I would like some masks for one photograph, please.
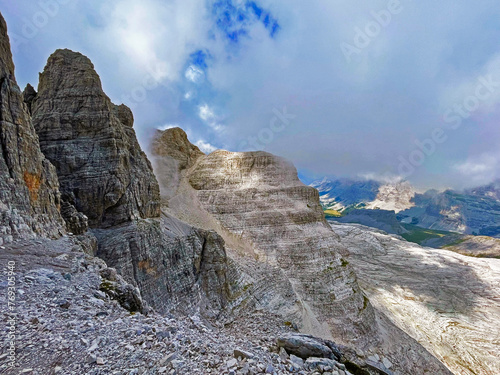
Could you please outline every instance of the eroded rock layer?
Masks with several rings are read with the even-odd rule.
[[[42,150],[46,156],[56,167],[60,182],[63,200],[68,201],[87,216],[91,227],[111,227],[138,218],[158,217],[160,213],[158,185],[152,171],[150,163],[138,144],[134,130],[132,112],[125,105],[115,106],[102,90],[100,79],[91,62],[87,57],[69,50],[57,50],[49,59],[40,79],[37,95],[32,99],[33,122],[39,137]]]
[[[223,239],[215,233],[194,228],[174,218],[161,214],[159,186],[147,157],[140,147],[133,128],[133,115],[128,107],[114,105],[102,90],[100,79],[89,58],[69,50],[57,50],[49,59],[40,79],[38,94],[28,87],[25,91],[25,101],[30,105],[43,152],[55,164],[61,183],[64,217],[72,231],[77,234],[85,232],[87,224],[97,239],[96,254],[119,272],[127,281],[137,285],[150,305],[162,312],[170,311],[185,312],[201,311],[205,315],[214,316],[219,315],[226,304],[228,290],[226,278],[226,258]]]
[[[38,143],[38,138],[34,129],[26,106],[23,101],[23,96],[15,80],[13,64],[6,24],[0,14],[0,245],[21,238],[30,238],[36,236],[56,237],[64,232],[64,223],[60,214],[60,202],[59,185],[55,169],[42,153]]]
[[[278,313],[304,331],[358,349],[357,357],[379,353],[395,373],[408,374],[424,373],[449,374],[448,370],[415,341],[398,329],[383,315],[374,310],[360,289],[353,271],[347,259],[347,252],[324,219],[317,190],[302,184],[293,165],[278,157],[264,152],[235,153],[219,150],[207,156],[199,156],[190,167],[181,170],[176,192],[169,190],[168,211],[197,226],[216,230],[226,241],[230,263],[235,265],[239,278],[230,279],[236,285],[231,292],[242,295],[238,303],[243,304],[247,301],[259,308]],[[161,159],[175,159],[175,155],[155,155],[155,170],[158,175],[174,172]]]
[[[376,230],[354,224],[342,224],[332,223],[332,227],[351,254],[350,260],[358,275],[360,284],[376,307],[383,311],[392,321],[418,341],[452,370],[454,374],[467,375],[495,375],[500,373],[500,335],[498,329],[492,329],[500,319],[500,259],[480,259],[462,255],[449,251],[422,247]]]

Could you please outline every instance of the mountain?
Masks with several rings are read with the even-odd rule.
[[[349,260],[356,272],[360,285],[372,302],[382,311],[399,327],[409,334],[450,368],[454,374],[471,375],[495,375],[500,373],[500,363],[498,335],[497,330],[491,328],[491,322],[498,322],[500,309],[499,291],[500,259],[482,259],[461,255],[450,251],[425,248],[372,229],[352,224],[344,224],[332,223],[332,227],[350,254]]]
[[[417,373],[426,367],[434,373],[447,372],[412,340],[394,326],[370,304],[359,288],[354,274],[346,259],[347,253],[323,217],[318,191],[299,182],[295,167],[286,160],[265,152],[237,153],[219,150],[205,156],[195,152],[195,157],[188,163],[176,152],[159,152],[162,144],[169,145],[172,139],[186,139],[179,135],[180,129],[168,129],[157,135],[157,140],[153,142],[153,164],[157,175],[171,175],[181,171],[175,187],[170,184],[161,188],[162,196],[169,196],[168,211],[189,223],[208,230],[216,230],[225,240],[228,257],[236,264],[245,285],[246,299],[257,307],[280,315],[306,333],[321,337],[352,348],[358,352],[375,354],[388,360],[393,371],[405,373]],[[189,154],[192,146],[182,148]],[[416,358],[423,362],[415,364]]]
[[[413,206],[412,199],[415,194],[413,187],[406,181],[402,181],[391,183],[383,183],[372,180],[329,179],[325,178],[314,182],[309,185],[319,190],[321,203],[325,209],[331,209],[341,212],[348,211],[354,208],[381,209],[398,212],[409,208]]]
[[[361,181],[342,179],[323,179],[310,184],[320,192],[320,199],[323,207],[330,216],[342,216],[354,209],[388,210],[396,212],[399,220],[403,223],[416,225],[420,227],[434,230],[496,237],[500,236],[500,181],[495,182],[485,186],[459,191],[449,189],[444,191],[430,190],[420,194],[406,181],[394,183],[382,183],[370,180]]]
[[[75,234],[94,245],[90,252],[104,260],[130,283],[137,286],[148,303],[159,311],[165,312],[175,309],[188,312],[200,310],[209,315],[218,315],[226,303],[226,257],[223,240],[218,235],[189,226],[173,217],[162,214],[159,187],[150,162],[138,143],[133,126],[133,114],[125,105],[115,106],[103,91],[100,80],[90,60],[82,54],[68,50],[57,50],[49,58],[40,78],[38,90],[30,89],[29,101],[34,127],[38,134],[41,150],[55,168],[59,180],[62,204],[72,205],[88,219],[88,228],[82,227]]]
[[[24,103],[22,94],[17,84],[14,74],[14,65],[12,59],[5,21],[0,17],[0,167],[0,245],[19,239],[26,239],[40,237],[58,238],[65,232],[65,226],[60,213],[60,201],[59,184],[55,169],[41,152],[37,136],[29,115],[28,109]]]
[[[280,157],[264,152],[235,153],[219,150],[205,156],[179,128],[157,133],[153,143],[151,163],[137,141],[132,112],[126,106],[113,104],[103,91],[100,79],[89,58],[69,50],[57,50],[49,57],[36,90],[29,85],[22,94],[16,85],[5,23],[0,17],[1,120],[2,154],[0,259],[7,267],[0,280],[0,304],[10,309],[0,324],[1,332],[16,330],[16,339],[8,342],[9,351],[1,352],[0,372],[8,374],[29,373],[139,373],[143,374],[222,373],[323,373],[384,375],[401,374],[449,374],[454,362],[440,357],[439,344],[430,345],[392,315],[372,291],[362,270],[350,264],[350,247],[325,221],[318,191],[299,182],[295,166]],[[457,286],[477,291],[477,279],[461,275]],[[479,347],[465,340],[481,360],[494,346]],[[480,363],[473,363],[479,373],[485,367]],[[404,274],[395,279],[404,286]],[[435,326],[429,324],[433,334],[439,334]],[[491,273],[491,285],[499,280]]]
[[[400,219],[404,222],[411,222],[419,226],[430,229],[443,230],[467,234],[481,235],[495,237],[500,236],[500,201],[497,197],[498,191],[493,189],[494,185],[470,190],[463,192],[448,190],[441,192],[430,190],[422,194],[416,194],[413,200],[415,204],[415,206],[399,213]]]

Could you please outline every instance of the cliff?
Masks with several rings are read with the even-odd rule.
[[[133,126],[133,113],[124,105],[114,105],[102,90],[100,79],[89,59],[81,54],[68,50],[57,50],[48,60],[39,82],[38,91],[27,89],[25,97],[30,106],[43,153],[54,164],[59,178],[63,204],[73,207],[88,218],[88,225],[97,242],[96,255],[103,259],[129,282],[138,286],[144,298],[158,311],[189,312],[200,311],[209,316],[217,316],[225,306],[228,290],[225,273],[227,266],[223,240],[215,233],[196,229],[170,216],[161,213],[159,187],[150,162],[138,143]],[[73,216],[73,220],[67,219],[68,225],[86,230]]]
[[[217,231],[225,239],[228,256],[240,272],[240,292],[258,308],[280,314],[303,332],[329,339],[356,350],[357,359],[376,354],[390,363],[391,371],[407,374],[421,373],[424,369],[436,374],[449,374],[447,370],[423,348],[391,323],[385,316],[374,309],[359,287],[356,277],[348,259],[348,253],[324,219],[317,190],[302,184],[298,179],[296,169],[286,160],[264,152],[235,153],[219,150],[205,156],[199,155],[190,167],[181,168],[176,191],[172,191],[172,186],[167,186],[170,198],[167,203],[169,212],[196,226]],[[173,172],[164,166],[172,165],[176,156],[157,153],[153,163],[157,176]],[[158,135],[158,139],[174,138],[169,129]]]
[[[7,31],[6,23],[0,14],[0,171],[0,245],[19,239],[39,237],[59,237],[66,230],[60,212],[60,202],[59,183],[55,169],[42,153],[38,142],[38,138],[14,75],[14,68]]]

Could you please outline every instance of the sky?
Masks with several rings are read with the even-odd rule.
[[[57,48],[67,48],[83,53],[93,61],[106,93],[115,104],[124,103],[133,109],[138,140],[146,151],[154,130],[177,126],[186,130],[191,141],[207,153],[219,148],[235,151],[263,150],[291,159],[305,181],[330,176],[384,180],[407,179],[418,187],[461,188],[484,184],[500,177],[500,3],[496,0],[483,0],[479,2],[390,0],[352,1],[248,0],[85,0],[0,0],[0,9],[8,24],[18,83],[22,88],[29,82],[35,86],[49,55]]]

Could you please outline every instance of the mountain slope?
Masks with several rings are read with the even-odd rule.
[[[320,194],[320,199],[324,208],[329,209],[333,209],[341,212],[355,208],[380,209],[398,212],[409,208],[413,206],[411,200],[415,194],[415,190],[407,181],[403,181],[391,183],[383,183],[372,180],[325,179],[314,182],[310,185],[318,190]]]
[[[395,373],[413,374],[428,370],[433,374],[450,373],[403,332],[395,328],[384,316],[374,309],[360,291],[352,269],[344,258],[347,253],[324,219],[317,191],[300,183],[295,168],[285,160],[264,152],[235,153],[219,150],[207,156],[199,155],[190,168],[181,169],[181,174],[176,192],[169,191],[168,211],[197,226],[207,229],[214,229],[225,238],[229,258],[237,265],[245,280],[251,280],[246,290],[256,300],[256,306],[279,314],[297,324],[301,331],[328,338],[356,349],[362,355],[375,354],[388,359]],[[161,161],[174,157],[156,155],[153,164],[158,175],[173,173],[175,163]],[[160,137],[167,140],[172,130],[167,130]]]
[[[97,245],[93,252],[121,274],[128,282],[138,286],[144,298],[159,312],[201,312],[209,316],[218,316],[225,307],[228,298],[227,261],[223,239],[215,233],[192,227],[171,216],[162,213],[159,187],[150,162],[138,143],[134,129],[132,112],[125,105],[115,106],[102,90],[101,81],[90,60],[82,54],[68,50],[57,50],[49,58],[40,79],[38,93],[30,89],[29,102],[43,153],[55,166],[60,182],[63,203],[73,205],[88,218],[89,233],[85,236],[93,238]]]
[[[386,313],[394,323],[408,333],[450,368],[455,374],[468,375],[495,375],[500,373],[500,343],[498,330],[492,328],[500,319],[500,260],[472,258],[448,251],[421,247],[369,228],[351,224],[342,224],[332,223],[332,228],[339,236],[342,243],[350,252],[349,260],[356,271],[361,286],[375,306]]]

